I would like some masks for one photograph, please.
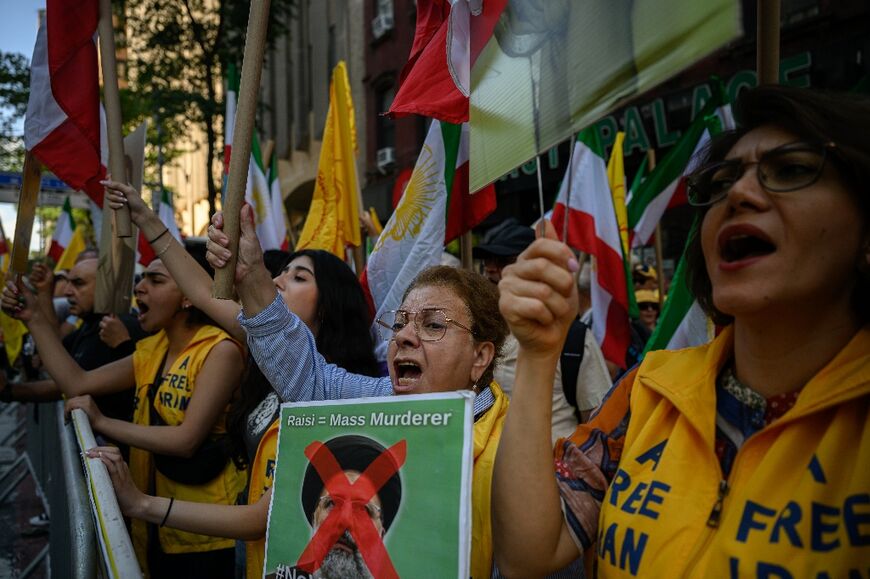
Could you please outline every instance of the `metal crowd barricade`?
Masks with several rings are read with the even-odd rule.
[[[129,578],[142,576],[123,517],[120,511],[108,472],[99,459],[84,459],[82,450],[97,445],[87,417],[82,410],[74,410],[71,422],[65,420],[63,402],[31,405],[26,411],[32,412],[25,422],[27,437],[27,452],[16,458],[15,465],[22,464],[28,468],[18,478],[33,474],[50,520],[48,547],[29,563],[20,576],[26,577],[45,562],[50,562],[49,572],[51,576],[75,579],[116,578]]]
[[[75,579],[92,579],[98,576],[94,524],[80,457],[72,426],[64,422],[64,408],[62,402],[27,405],[25,410],[28,416],[22,425],[22,433],[27,433],[27,451],[15,460],[27,462],[36,482],[36,487],[49,517],[49,543],[45,550],[30,562],[20,576],[27,577],[45,562],[50,575]]]
[[[105,465],[97,458],[92,459],[84,458],[83,462],[87,479],[87,489],[92,507],[92,513],[96,523],[96,534],[104,565],[103,570],[107,577],[122,579],[141,577],[142,573],[135,555],[130,537],[120,510],[111,480]],[[81,409],[74,409],[71,414],[75,437],[80,451],[94,447],[96,442],[87,415]],[[74,456],[82,456],[79,451]]]

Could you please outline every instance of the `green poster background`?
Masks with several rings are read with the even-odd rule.
[[[315,440],[325,442],[338,436],[352,434],[367,436],[388,448],[403,439],[407,441],[407,458],[401,470],[402,496],[398,512],[383,541],[399,576],[455,577],[463,564],[466,578],[470,543],[470,500],[472,457],[472,397],[467,393],[444,394],[290,404],[282,405],[275,482],[268,527],[265,574],[274,573],[279,563],[293,566],[309,541],[312,533],[301,503],[301,484],[309,462],[304,453],[305,447]],[[372,424],[372,415],[380,412],[401,416],[409,411],[413,414],[451,414],[445,426],[377,426]],[[303,426],[287,426],[291,416],[297,424],[311,424]],[[329,425],[333,421],[357,426]]]

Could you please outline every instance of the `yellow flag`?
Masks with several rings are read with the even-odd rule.
[[[23,345],[23,341],[24,335],[28,333],[27,327],[20,321],[13,318],[0,311],[0,332],[2,332],[2,337],[8,360],[10,365],[14,364],[21,352]],[[11,260],[9,254],[3,254],[0,258],[0,286],[5,286],[5,280]]]
[[[624,257],[628,255],[629,248],[628,241],[628,226],[626,202],[626,193],[623,144],[625,137],[625,133],[621,131],[617,133],[607,168],[608,180],[612,194]]]
[[[370,207],[368,211],[370,218],[378,236],[380,235],[383,230],[383,227],[375,210],[374,207]]]
[[[55,273],[61,270],[70,270],[75,264],[76,260],[81,252],[85,249],[85,243],[82,227],[77,227],[74,231],[69,243],[57,263],[54,269]]]
[[[311,204],[296,249],[326,249],[344,260],[346,247],[361,245],[358,202],[359,194],[355,162],[355,155],[357,147],[353,105],[345,63],[341,60],[333,71],[330,87],[330,102],[323,137],[316,182]]]

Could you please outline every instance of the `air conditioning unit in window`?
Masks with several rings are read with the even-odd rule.
[[[386,173],[391,168],[395,165],[396,161],[395,154],[395,149],[392,147],[385,147],[378,150],[376,157],[378,170],[382,173]]]
[[[381,13],[372,20],[372,31],[374,39],[377,40],[384,36],[388,32],[394,28],[394,19],[392,13]]]

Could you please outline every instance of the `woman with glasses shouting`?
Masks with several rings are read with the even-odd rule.
[[[743,92],[736,107],[741,129],[715,138],[689,185],[689,200],[697,208],[701,226],[689,243],[689,284],[701,306],[723,330],[709,345],[681,350],[652,352],[616,385],[592,421],[556,443],[555,456],[549,441],[549,388],[567,327],[573,317],[567,247],[553,240],[538,240],[506,271],[501,286],[501,308],[520,344],[512,408],[500,445],[492,489],[496,561],[507,576],[537,576],[553,570],[591,549],[602,577],[839,577],[865,575],[870,554],[870,192],[870,102],[865,96],[825,94],[783,87],[765,87]]]
[[[492,550],[490,516],[490,483],[496,448],[507,409],[507,398],[492,378],[494,366],[509,329],[498,311],[498,293],[495,287],[479,275],[447,267],[432,267],[421,273],[406,290],[399,311],[387,313],[378,321],[389,341],[387,359],[390,377],[374,378],[352,373],[325,360],[317,351],[312,334],[298,316],[284,307],[264,266],[250,205],[241,209],[241,232],[235,278],[236,287],[243,306],[239,321],[247,332],[249,348],[261,369],[284,401],[322,400],[473,389],[477,394],[475,401],[472,542],[472,577],[489,577],[492,569]],[[207,259],[217,269],[225,267],[230,256],[227,237],[222,230],[222,214],[217,213],[210,228]]]

